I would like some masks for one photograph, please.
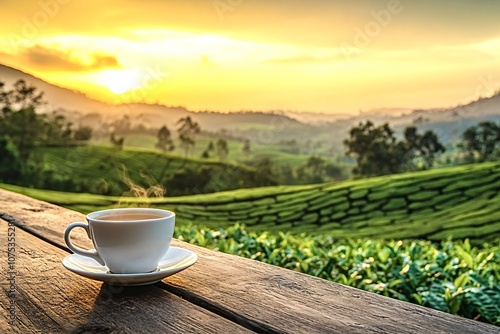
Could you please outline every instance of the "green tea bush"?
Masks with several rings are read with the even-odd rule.
[[[253,259],[376,293],[473,319],[500,325],[500,246],[498,240],[490,244],[486,243],[479,246],[473,246],[467,241],[444,241],[437,243],[419,240],[394,241],[361,239],[335,240],[328,235],[310,236],[305,234],[297,235],[280,232],[276,234],[247,231],[244,225],[237,224],[228,228],[215,230],[189,225],[179,227],[176,231],[176,237],[187,242],[223,252]]]

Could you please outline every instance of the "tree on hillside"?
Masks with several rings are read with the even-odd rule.
[[[130,132],[132,126],[130,116],[126,114],[120,119],[116,119],[111,125],[112,127],[114,132],[122,134],[125,134]]]
[[[406,128],[404,132],[404,136],[406,143],[408,151],[407,156],[411,156],[424,159],[424,169],[432,168],[436,154],[443,153],[445,152],[445,148],[439,141],[438,137],[434,132],[430,130],[426,131],[423,135],[418,134],[416,127],[412,126]]]
[[[0,103],[4,108],[14,110],[18,110],[30,108],[36,109],[46,103],[43,99],[44,92],[37,92],[36,86],[28,86],[26,82],[22,78],[13,85],[13,89],[6,91],[4,82],[0,82]]]
[[[36,148],[47,146],[65,146],[75,141],[72,125],[64,116],[55,112],[47,114],[38,112],[40,107],[45,104],[43,97],[43,92],[39,92],[36,87],[28,85],[24,80],[19,80],[9,89],[0,81],[0,172],[2,180],[24,185],[37,187],[52,186],[56,184],[61,184],[62,177],[55,171],[47,168],[43,158],[43,151]],[[71,185],[71,189],[76,190],[74,180],[65,180]]]
[[[387,123],[377,127],[370,121],[366,121],[364,124],[360,123],[357,127],[353,127],[349,132],[350,138],[343,141],[347,149],[347,154],[356,157],[357,166],[353,170],[353,174],[361,176],[371,176],[391,174],[399,172],[400,167],[405,158],[406,151],[403,144],[397,142],[393,131]]]
[[[116,149],[121,150],[123,149],[124,141],[124,137],[118,138],[115,137],[115,133],[113,132],[110,137],[110,140],[112,144],[113,144]]]
[[[191,148],[195,146],[195,136],[201,131],[200,127],[198,123],[193,121],[190,116],[182,118],[176,123],[180,125],[178,129],[179,136],[180,142],[181,140],[181,145],[184,149],[185,155],[188,156]]]
[[[91,128],[87,126],[79,126],[74,132],[74,139],[81,142],[88,141],[92,138],[92,128]]]
[[[324,169],[325,170],[325,174],[332,179],[337,180],[338,180],[342,179],[343,175],[343,172],[342,168],[337,165],[335,165],[330,163],[326,165]]]
[[[44,125],[45,129],[43,142],[44,141],[45,145],[52,146],[65,146],[69,144],[73,138],[72,122],[66,122],[66,118],[62,115],[58,114],[56,111],[51,114],[45,116],[46,121]]]
[[[226,140],[221,138],[217,140],[216,147],[216,152],[218,156],[221,161],[226,159],[229,153],[229,148]]]
[[[242,150],[243,153],[246,154],[250,154],[251,152],[251,147],[250,140],[246,139],[245,138],[244,144]]]
[[[6,90],[4,83],[0,82],[0,104],[1,108],[0,117],[0,133],[4,136],[9,137],[19,154],[20,160],[27,161],[33,149],[46,143],[48,136],[46,132],[48,129],[59,126],[64,126],[64,122],[52,124],[45,115],[36,114],[36,109],[45,103],[43,100],[43,92],[37,92],[36,88],[32,86],[28,86],[24,80],[18,80],[11,90]]]
[[[361,176],[374,176],[391,174],[401,172],[404,166],[415,159],[422,159],[424,164],[423,169],[432,167],[436,154],[444,152],[445,148],[439,141],[437,135],[432,131],[427,131],[422,135],[418,133],[417,128],[413,127],[406,127],[404,134],[404,139],[399,142],[396,138],[394,132],[390,127],[388,123],[376,127],[370,120],[365,123],[361,123],[350,130],[350,138],[345,140],[344,143],[347,147],[347,155],[353,155],[356,159],[357,165],[353,170],[353,174]]]
[[[203,152],[201,157],[204,158],[210,158],[210,152],[214,151],[214,145],[212,141],[210,141],[206,148]]]
[[[296,172],[298,181],[302,183],[320,183],[324,181],[323,179],[324,171],[325,160],[319,157],[315,156],[310,156],[308,160],[304,165],[297,168]]]
[[[24,161],[28,160],[32,150],[41,143],[42,140],[44,123],[41,117],[37,115],[33,107],[16,111],[9,109],[3,111],[3,116],[0,120],[0,133],[9,137],[16,147],[22,160]]]
[[[467,154],[467,159],[474,162],[476,153],[479,161],[485,161],[494,156],[496,151],[497,155],[500,147],[500,125],[498,125],[494,122],[482,122],[467,129],[462,135],[462,140],[459,144],[458,147]]]
[[[261,157],[254,161],[253,167],[256,169],[257,173],[257,185],[269,185],[266,180],[276,180],[277,178],[275,174],[275,167],[272,161],[269,157]]]
[[[9,137],[4,136],[0,135],[0,161],[9,162],[6,164],[0,164],[0,181],[7,182],[11,182],[16,179],[20,176],[23,165],[18,152],[14,144]]]
[[[163,126],[158,132],[157,137],[158,141],[155,146],[156,148],[160,149],[165,152],[169,151],[173,151],[175,148],[173,141],[171,137],[171,133],[169,129],[165,126]]]
[[[319,157],[315,156],[310,156],[306,164],[306,168],[310,169],[312,174],[317,176],[321,176],[323,173],[323,167],[325,163],[325,160]]]

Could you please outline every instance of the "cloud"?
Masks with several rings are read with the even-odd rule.
[[[120,65],[116,57],[111,55],[95,53],[85,57],[85,59],[74,57],[71,53],[65,52],[55,49],[48,48],[40,45],[36,45],[26,49],[20,55],[30,63],[35,66],[46,70],[59,71],[73,71],[78,72],[95,70],[107,68],[119,68]]]

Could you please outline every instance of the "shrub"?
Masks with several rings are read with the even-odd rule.
[[[296,235],[281,232],[277,234],[250,232],[242,225],[237,224],[226,229],[212,230],[191,225],[181,226],[176,230],[176,237],[187,242],[305,273],[339,283],[466,317],[500,325],[500,307],[497,302],[500,298],[500,242],[472,247],[469,241],[444,241],[440,243],[418,240],[393,241],[364,239],[352,240],[335,240],[328,235],[310,236],[306,234]]]

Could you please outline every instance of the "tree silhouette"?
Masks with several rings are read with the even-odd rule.
[[[198,123],[193,121],[190,116],[182,118],[176,123],[181,126],[178,127],[179,138],[181,142],[181,146],[184,148],[185,156],[188,156],[191,148],[195,146],[195,136],[201,131],[200,127]]]
[[[275,167],[273,163],[269,157],[261,157],[255,160],[252,166],[256,169],[257,175],[257,185],[269,185],[268,181],[264,180],[273,180],[277,179],[274,171]]]
[[[91,139],[92,135],[92,128],[91,128],[87,126],[81,126],[75,130],[74,133],[74,139],[78,141],[87,141]]]
[[[439,141],[438,137],[434,132],[430,130],[426,131],[423,135],[418,134],[416,127],[412,126],[406,128],[404,132],[404,136],[406,144],[408,150],[407,155],[407,160],[411,157],[419,157],[423,159],[425,165],[425,169],[432,168],[436,154],[445,152],[445,148]]]
[[[115,133],[112,133],[110,139],[111,143],[113,144],[116,149],[121,150],[123,149],[124,139],[124,137],[118,138],[115,137]]]
[[[325,166],[325,174],[329,177],[336,180],[341,179],[343,176],[343,172],[342,168],[336,165],[330,163]]]
[[[466,152],[469,160],[474,161],[477,153],[479,161],[485,161],[493,156],[500,146],[500,126],[493,122],[482,122],[477,125],[470,127],[463,132],[462,139],[458,146],[461,150]]]
[[[43,92],[38,92],[34,86],[28,86],[24,80],[18,80],[14,85],[14,89],[6,91],[4,83],[0,83],[0,104],[1,108],[0,119],[0,134],[8,136],[17,150],[22,161],[27,161],[33,149],[46,143],[47,138],[51,137],[47,135],[47,131],[53,127],[64,126],[64,122],[53,124],[48,122],[47,115],[36,114],[36,108],[44,104],[43,97]]]
[[[244,144],[242,150],[243,153],[246,154],[250,154],[251,152],[251,147],[250,140],[246,139],[245,138]]]
[[[229,148],[226,140],[222,138],[219,138],[216,144],[216,151],[218,156],[221,161],[226,159],[228,154],[229,154]]]
[[[347,147],[347,155],[353,155],[356,159],[357,165],[353,170],[353,174],[361,176],[371,176],[391,174],[398,172],[405,157],[404,145],[398,144],[393,131],[387,123],[377,127],[369,120],[364,124],[360,123],[357,127],[353,127],[350,131],[350,138],[345,140],[344,143]]]
[[[210,141],[207,147],[207,151],[212,151],[214,150],[214,146],[213,141]]]
[[[158,141],[155,146],[156,148],[160,149],[165,152],[168,151],[172,151],[176,148],[175,147],[171,138],[171,133],[167,127],[163,126],[158,132],[157,137]]]
[[[210,152],[214,151],[214,145],[212,141],[210,141],[206,148],[203,152],[201,156],[203,158],[210,158]]]
[[[326,161],[320,157],[314,156],[310,156],[308,160],[305,164],[301,166],[296,169],[297,178],[300,182],[311,183],[319,183],[324,181],[323,176],[325,171],[324,166]]]
[[[4,90],[5,84],[2,82],[0,82],[0,104],[2,104],[4,109],[24,109],[31,108],[35,109],[41,106],[46,103],[43,99],[44,92],[37,92],[36,86],[28,86],[26,82],[22,79],[19,79],[13,86],[14,89],[7,91]]]
[[[321,177],[323,173],[323,167],[325,163],[325,160],[319,157],[313,156],[311,156],[308,160],[305,167],[310,169],[313,176]]]
[[[418,134],[417,127],[409,127],[405,129],[403,141],[397,141],[393,131],[387,123],[377,127],[370,121],[366,121],[366,123],[362,123],[350,130],[350,138],[345,140],[344,143],[347,147],[347,155],[351,155],[356,158],[357,166],[353,169],[353,173],[360,176],[372,176],[392,174],[402,171],[405,164],[417,158],[421,158],[424,162],[424,168],[428,168],[432,167],[436,154],[446,151],[444,146],[440,143],[436,134],[432,131],[427,131],[422,135]]]

